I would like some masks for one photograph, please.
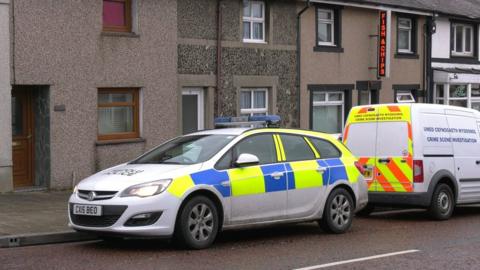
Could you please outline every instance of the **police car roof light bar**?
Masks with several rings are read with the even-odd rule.
[[[229,117],[219,117],[215,118],[215,128],[241,127],[279,127],[281,119],[278,115],[257,115],[253,116]]]

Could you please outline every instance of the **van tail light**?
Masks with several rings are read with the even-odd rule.
[[[361,165],[361,163],[357,161],[355,162],[354,163],[359,172],[363,175],[365,175],[366,171],[363,165],[362,163]]]
[[[413,161],[414,183],[423,183],[424,181],[424,179],[423,160],[415,160]]]

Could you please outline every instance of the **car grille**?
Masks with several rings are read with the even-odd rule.
[[[100,200],[105,200],[113,198],[117,192],[118,191],[92,191],[95,192],[95,196],[93,200],[93,201]],[[85,200],[89,200],[90,202],[89,196],[90,192],[93,192],[90,190],[78,190],[78,197]]]
[[[113,225],[120,218],[123,213],[127,208],[127,206],[102,206],[102,216],[91,216],[77,215],[73,214],[73,204],[70,204],[70,217],[72,222],[76,225],[88,227],[108,227]]]

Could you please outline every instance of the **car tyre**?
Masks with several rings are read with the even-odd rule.
[[[331,192],[327,199],[322,219],[319,222],[319,224],[323,230],[332,233],[338,234],[345,233],[351,226],[354,213],[354,207],[352,198],[348,191],[343,188],[337,188]]]
[[[185,205],[180,209],[175,230],[175,238],[176,242],[180,247],[190,249],[201,249],[208,248],[214,241],[218,233],[219,224],[218,211],[214,203],[208,198],[204,196],[196,196],[187,201]]]
[[[452,214],[455,207],[455,203],[452,189],[446,184],[439,184],[435,189],[432,197],[431,204],[429,208],[429,213],[432,218],[436,220],[446,220],[450,218]]]

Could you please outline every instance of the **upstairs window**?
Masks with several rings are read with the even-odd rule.
[[[335,33],[334,29],[335,27],[334,10],[327,9],[323,9],[317,8],[317,45],[322,46],[335,46]]]
[[[110,32],[131,32],[132,30],[131,0],[103,0],[103,31]]]
[[[451,35],[451,47],[452,49],[451,54],[454,56],[473,56],[474,46],[474,29],[472,25],[452,23]]]
[[[414,31],[414,23],[412,19],[408,18],[403,18],[399,17],[398,19],[397,30],[398,31],[397,36],[398,39],[397,44],[398,53],[408,53],[406,54],[414,53],[414,37],[413,39]]]
[[[244,1],[243,18],[243,41],[246,42],[261,43],[265,42],[265,3],[262,1]]]

